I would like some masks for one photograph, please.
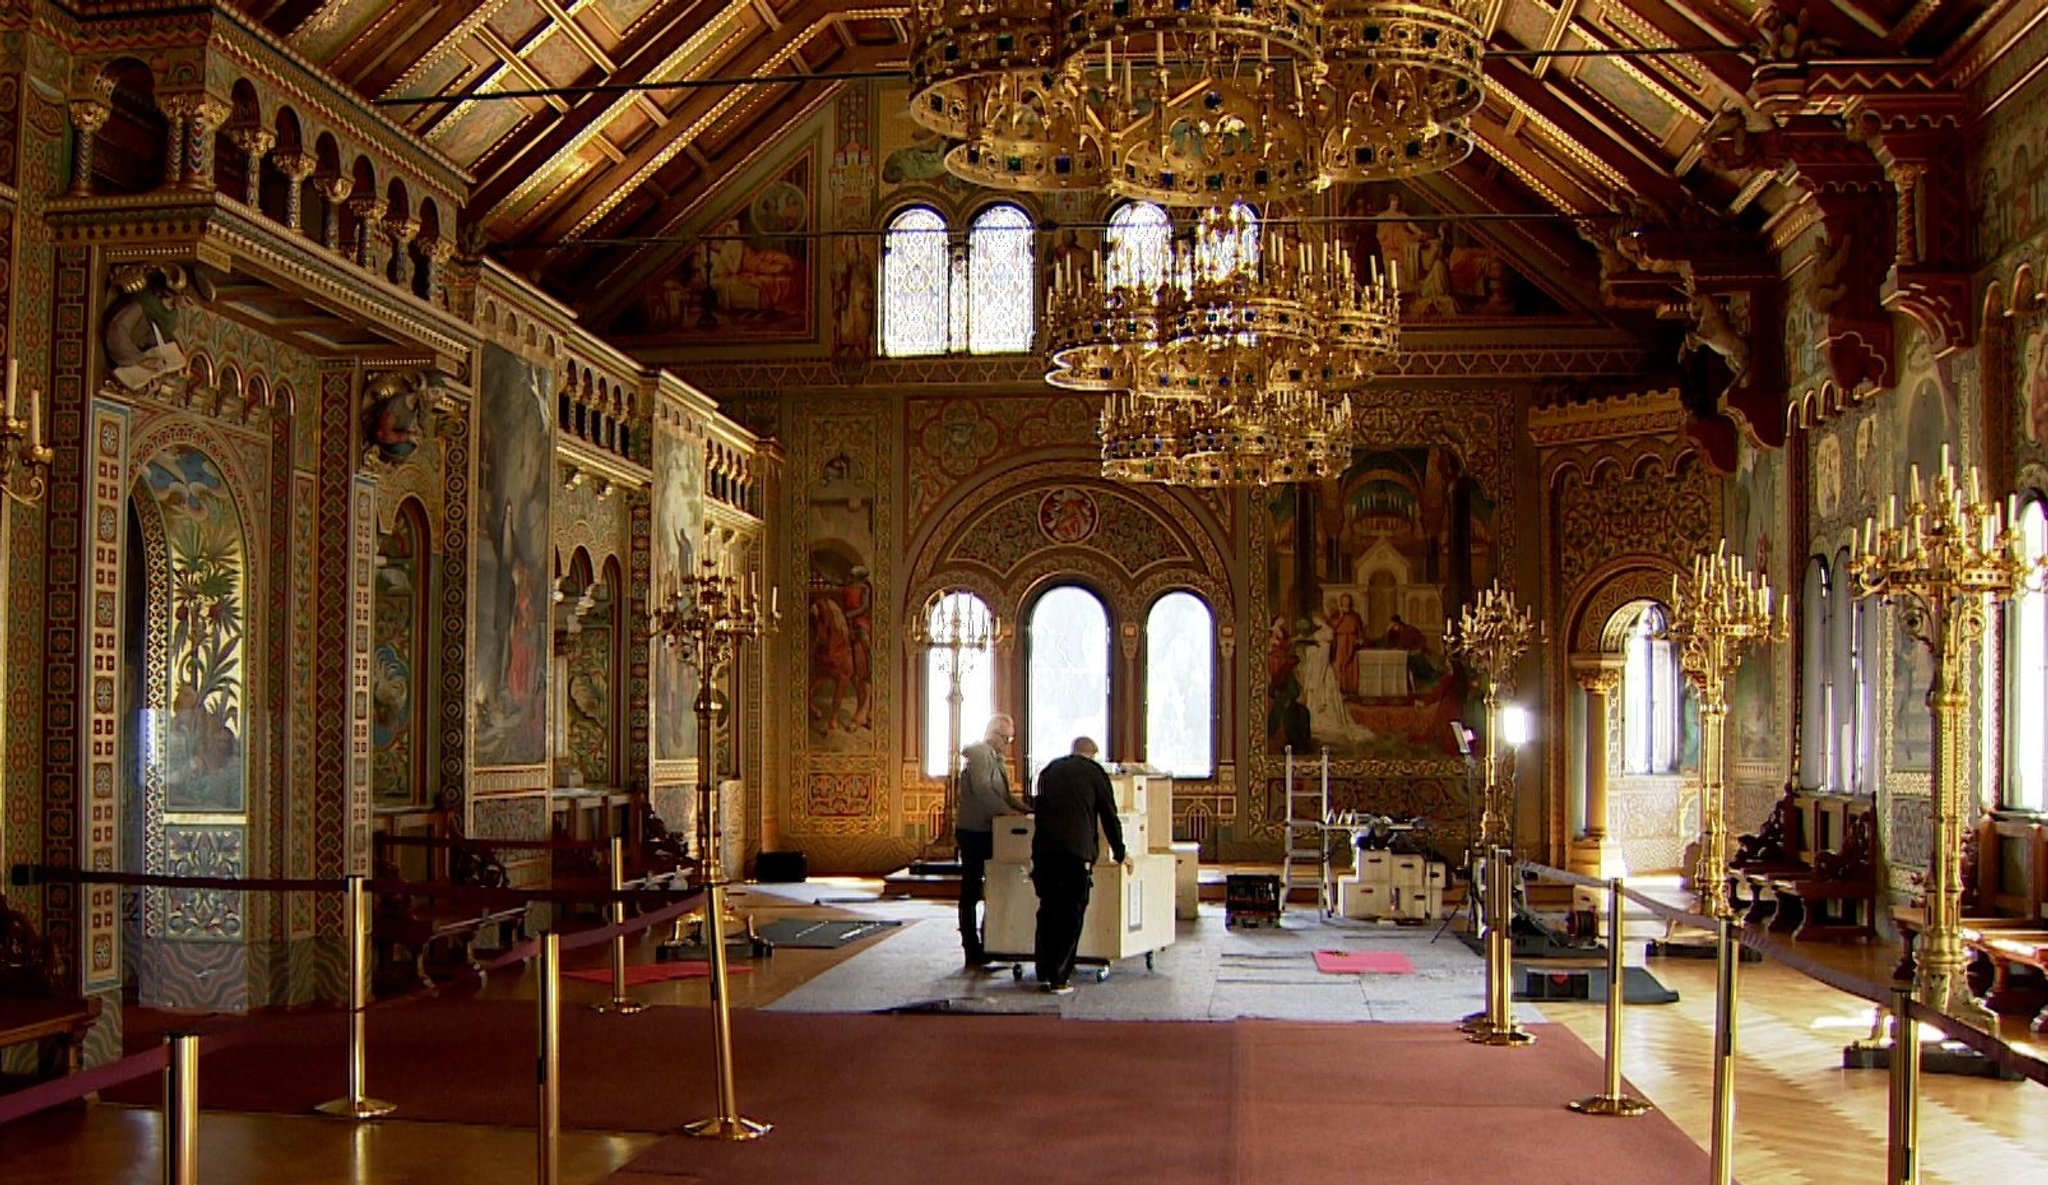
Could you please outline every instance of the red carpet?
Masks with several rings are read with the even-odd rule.
[[[741,1011],[733,1014],[741,1112],[777,1126],[767,1139],[743,1146],[665,1138],[612,1179],[612,1185],[681,1185],[693,1179],[729,1185],[892,1185],[964,1179],[990,1184],[1128,1181],[1177,1185],[1294,1185],[1374,1179],[1410,1185],[1520,1185],[1558,1179],[1581,1185],[1691,1185],[1706,1176],[1706,1156],[1662,1115],[1622,1122],[1574,1116],[1561,1104],[1599,1089],[1599,1058],[1563,1028],[1542,1025],[1533,1050],[1487,1050],[1442,1025],[1065,1021],[1053,1016],[810,1014]],[[534,1118],[533,1006],[523,1001],[422,1000],[370,1014],[369,1093],[398,1104],[397,1118],[530,1127]],[[563,1114],[567,1127],[666,1132],[715,1110],[708,1014],[698,1009],[658,1007],[624,1018],[574,1008],[563,1011]],[[288,1017],[253,1040],[202,1057],[201,1100],[206,1109],[296,1113],[342,1093],[345,1017],[330,1013]],[[158,1103],[160,1082],[153,1076],[104,1093],[112,1101]]]
[[[1316,950],[1313,955],[1318,971],[1330,974],[1352,974],[1367,973],[1390,974],[1410,974],[1415,970],[1412,962],[1404,955],[1397,952],[1375,951],[1346,952],[1334,950]]]
[[[701,960],[680,960],[676,961],[628,965],[623,979],[628,986],[682,979],[706,978],[710,973],[709,963]],[[611,982],[612,976],[609,966],[566,971],[562,974],[567,978],[607,984]],[[732,974],[751,973],[754,967],[742,964],[728,966],[728,972]]]

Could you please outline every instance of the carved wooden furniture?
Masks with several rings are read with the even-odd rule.
[[[0,898],[0,1051],[27,1044],[35,1045],[34,1065],[27,1073],[0,1073],[0,1091],[69,1074],[80,1069],[83,1042],[103,1008],[100,999],[71,996],[57,990],[59,964],[54,950],[41,940],[28,921]]]
[[[1986,817],[1971,836],[1976,857],[1973,868],[1966,867],[1965,908],[1960,932],[1963,945],[1975,954],[1970,983],[1995,1013],[2033,1017],[2032,1030],[2048,1034],[2048,824]],[[1894,909],[1894,917],[1909,948],[1925,922],[1925,909],[1917,904]]]
[[[1737,837],[1738,852],[1728,866],[1731,903],[1746,910],[1745,921],[1789,933],[1796,939],[1831,938],[1873,939],[1876,935],[1874,923],[1878,881],[1875,822],[1869,799],[1808,793],[1789,788],[1763,827],[1756,834]]]
[[[436,985],[431,970],[458,962],[484,980],[487,972],[477,952],[488,939],[493,949],[508,946],[524,931],[528,907],[468,904],[436,890],[443,887],[508,888],[510,879],[503,864],[486,845],[465,839],[417,840],[379,835],[377,844],[380,879],[396,872],[395,849],[410,842],[430,845],[434,850],[438,876],[400,893],[380,893],[373,913],[371,943],[380,956],[381,978],[394,983],[401,955],[408,955],[414,976],[423,988]]]

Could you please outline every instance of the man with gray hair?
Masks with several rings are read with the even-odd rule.
[[[1059,994],[1072,992],[1070,983],[1092,887],[1092,870],[1099,852],[1099,834],[1106,834],[1117,863],[1128,861],[1112,785],[1097,757],[1100,748],[1091,737],[1076,737],[1070,754],[1050,762],[1039,775],[1032,853],[1032,877],[1039,902],[1035,938],[1036,973],[1042,991]]]
[[[1016,796],[1011,789],[1004,752],[1015,739],[1015,725],[1011,715],[999,713],[989,717],[983,740],[961,748],[963,767],[959,776],[955,829],[961,864],[958,918],[965,963],[968,969],[980,969],[986,961],[978,908],[983,898],[987,862],[993,857],[993,821],[1001,815],[1030,812],[1031,807]]]

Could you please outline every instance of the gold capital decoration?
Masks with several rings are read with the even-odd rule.
[[[1908,501],[1902,519],[1897,495],[1890,497],[1884,516],[1865,520],[1860,548],[1848,567],[1857,597],[1876,597],[1894,608],[1910,641],[1929,650],[1933,670],[1928,702],[1932,720],[1931,841],[1926,894],[1926,921],[1914,954],[1915,984],[1921,1003],[1987,1028],[1995,1019],[1971,993],[1964,974],[1966,962],[1960,938],[1962,831],[1967,817],[1964,730],[1970,694],[1969,652],[1984,638],[1987,607],[2016,596],[2040,592],[2047,571],[2042,560],[2027,558],[2014,498],[2009,498],[2004,512],[1980,496],[1980,477],[1973,465],[1960,483],[1944,446],[1930,496],[1924,492],[1918,465],[1910,469]]]
[[[1513,690],[1516,667],[1533,640],[1541,640],[1542,632],[1529,611],[1518,606],[1512,592],[1495,580],[1473,605],[1464,608],[1458,621],[1446,627],[1446,647],[1452,656],[1466,661],[1485,682],[1483,699],[1486,715],[1483,806],[1479,835],[1474,840],[1481,850],[1512,846],[1514,812],[1512,775],[1503,776],[1499,745],[1502,723],[1502,697]]]
[[[1729,553],[1724,539],[1713,556],[1697,555],[1689,573],[1673,579],[1671,602],[1664,634],[1677,649],[1681,671],[1698,692],[1700,719],[1700,762],[1699,771],[1701,830],[1692,874],[1697,913],[1721,920],[1732,915],[1726,886],[1727,840],[1725,813],[1729,685],[1747,650],[1766,643],[1782,643],[1789,634],[1788,607],[1782,600],[1773,614],[1773,594],[1762,574],[1748,571],[1740,555]]]

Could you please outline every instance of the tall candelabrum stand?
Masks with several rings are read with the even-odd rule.
[[[700,684],[694,707],[697,719],[699,869],[705,894],[705,945],[710,968],[709,980],[718,1114],[686,1125],[683,1130],[692,1136],[739,1141],[757,1138],[770,1130],[770,1125],[741,1116],[738,1112],[733,1067],[725,922],[724,874],[713,763],[714,680],[718,671],[731,663],[742,643],[773,633],[779,619],[777,591],[772,589],[765,616],[750,575],[743,592],[739,577],[726,572],[717,558],[705,558],[703,574],[683,579],[654,615],[653,632],[681,649],[685,658],[699,670]]]
[[[1968,990],[1960,933],[1962,828],[1966,820],[1964,729],[1971,690],[1964,660],[1985,635],[1987,607],[2042,587],[2042,562],[2027,560],[2012,499],[2004,513],[1979,497],[1979,474],[1974,466],[1959,486],[1945,446],[1930,499],[1924,496],[1918,466],[1909,471],[1909,499],[1903,520],[1894,494],[1882,519],[1866,519],[1859,551],[1849,568],[1857,597],[1875,596],[1896,609],[1906,635],[1931,653],[1932,679],[1927,699],[1932,719],[1931,843],[1926,889],[1926,915],[1915,958],[1915,990],[1922,1004],[1990,1029],[1996,1019]]]
[[[962,738],[963,662],[966,655],[992,653],[1001,624],[978,598],[957,592],[935,594],[927,603],[911,639],[926,652],[941,651],[947,654],[948,686],[948,760],[942,812],[919,863],[957,859],[956,829]]]
[[[1514,832],[1512,778],[1504,777],[1500,746],[1503,733],[1503,696],[1512,694],[1516,667],[1534,639],[1541,639],[1541,630],[1528,611],[1518,606],[1512,593],[1496,583],[1483,591],[1476,603],[1464,609],[1458,622],[1446,628],[1446,650],[1469,665],[1485,682],[1483,701],[1486,718],[1483,764],[1483,803],[1479,835],[1472,840],[1475,850],[1484,852],[1498,846],[1512,846]]]
[[[1699,776],[1701,827],[1692,874],[1696,913],[1719,920],[1732,915],[1727,886],[1726,772],[1727,722],[1730,712],[1728,688],[1747,651],[1767,643],[1783,643],[1788,635],[1788,605],[1781,599],[1773,611],[1773,594],[1762,574],[1748,571],[1741,557],[1727,553],[1725,539],[1713,556],[1696,555],[1690,574],[1674,578],[1665,635],[1678,651],[1680,669],[1698,693],[1700,724]]]
[[[1508,985],[1514,905],[1512,889],[1501,881],[1510,874],[1515,808],[1512,779],[1502,775],[1503,695],[1512,693],[1515,668],[1541,630],[1530,613],[1517,605],[1512,594],[1496,583],[1483,591],[1475,604],[1465,608],[1457,622],[1446,628],[1446,651],[1465,662],[1485,681],[1483,702],[1486,715],[1483,766],[1483,804],[1478,835],[1472,838],[1470,894],[1475,902],[1475,916],[1483,928],[1489,998],[1487,1009],[1463,1018],[1461,1025],[1476,1043],[1519,1047],[1535,1040],[1514,1021]],[[1485,892],[1480,893],[1483,867]]]

